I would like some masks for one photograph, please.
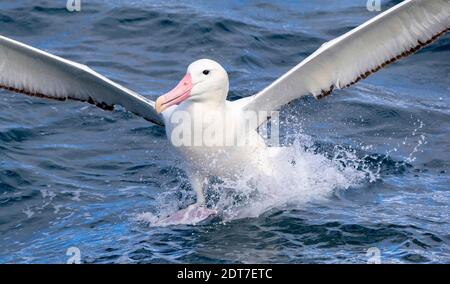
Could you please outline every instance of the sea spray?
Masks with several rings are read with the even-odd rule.
[[[257,217],[267,211],[272,209],[293,205],[297,206],[313,201],[324,201],[330,198],[335,190],[345,190],[351,187],[355,187],[365,182],[374,182],[377,177],[377,171],[373,172],[365,163],[364,159],[360,159],[354,151],[340,147],[336,147],[329,153],[318,152],[310,136],[299,133],[293,143],[286,147],[267,147],[269,161],[272,166],[273,172],[269,175],[263,175],[256,172],[251,168],[244,168],[242,175],[235,179],[213,179],[207,187],[206,191],[208,198],[207,206],[218,211],[221,220],[228,221],[243,218]],[[176,186],[158,197],[157,206],[153,212],[147,212],[136,215],[136,220],[151,225],[156,225],[162,219],[195,201],[192,191]]]

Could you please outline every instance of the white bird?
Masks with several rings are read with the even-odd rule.
[[[208,178],[212,176],[222,177],[227,176],[236,177],[242,173],[242,167],[249,165],[262,174],[271,174],[270,164],[266,163],[266,146],[256,129],[262,121],[251,127],[246,127],[247,113],[264,111],[269,113],[298,98],[310,94],[319,99],[330,94],[333,90],[348,87],[393,62],[415,52],[450,30],[450,0],[407,0],[382,13],[352,30],[324,44],[315,52],[257,94],[233,102],[226,100],[228,92],[228,74],[217,62],[206,59],[196,61],[188,67],[186,75],[174,89],[157,99],[156,103],[104,77],[88,67],[56,56],[0,35],[0,88],[28,95],[64,101],[70,99],[91,103],[103,109],[110,110],[119,105],[151,122],[166,127],[167,136],[185,162],[192,186],[197,194],[197,203],[165,220],[165,224],[176,223],[190,217],[194,224],[215,212],[206,208],[203,187]],[[194,137],[199,133],[203,133],[199,141]]]

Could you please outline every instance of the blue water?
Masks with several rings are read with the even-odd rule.
[[[283,118],[297,117],[282,134],[286,137],[295,136],[306,149],[301,155],[308,184],[294,175],[274,190],[299,190],[299,198],[275,203],[253,217],[211,221],[197,226],[154,227],[144,220],[172,206],[183,207],[194,201],[193,195],[177,156],[173,153],[162,129],[121,110],[108,112],[77,102],[60,103],[0,91],[0,263],[66,263],[68,247],[78,247],[84,263],[164,263],[169,262],[236,263],[366,263],[368,248],[377,248],[384,263],[417,263],[450,262],[450,110],[450,35],[446,35],[434,44],[357,84],[320,101],[305,97],[282,110]],[[194,1],[81,1],[81,13],[68,13],[64,1],[24,1],[0,2],[0,28],[1,34],[89,66],[112,79],[152,99],[170,89],[182,77],[188,64],[205,56],[219,62],[229,71],[231,100],[255,93],[310,54],[323,43],[376,15],[365,8],[366,0],[326,1]],[[308,171],[309,164],[316,168],[320,159],[326,159],[338,173],[325,177],[320,169]],[[347,169],[354,170],[342,180],[334,180]],[[386,9],[399,1],[382,1],[382,8]]]

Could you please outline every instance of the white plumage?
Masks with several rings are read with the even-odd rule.
[[[97,73],[85,65],[67,60],[0,35],[0,87],[27,95],[62,100],[68,99],[85,101],[107,110],[111,109],[116,105],[120,105],[132,112],[156,124],[163,125],[162,117],[155,112],[154,102],[120,85]]]
[[[271,111],[299,97],[311,94],[318,98],[328,95],[334,89],[340,89],[351,85],[377,71],[381,68],[405,56],[412,54],[422,47],[430,43],[450,29],[450,0],[407,0],[382,13],[356,28],[337,38],[325,43],[315,52],[285,74],[250,99],[247,98],[247,103],[244,108],[250,110],[264,110]]]

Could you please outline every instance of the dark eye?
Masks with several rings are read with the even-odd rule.
[[[201,73],[205,74],[203,75],[207,75],[211,72],[209,70],[205,70]]]

